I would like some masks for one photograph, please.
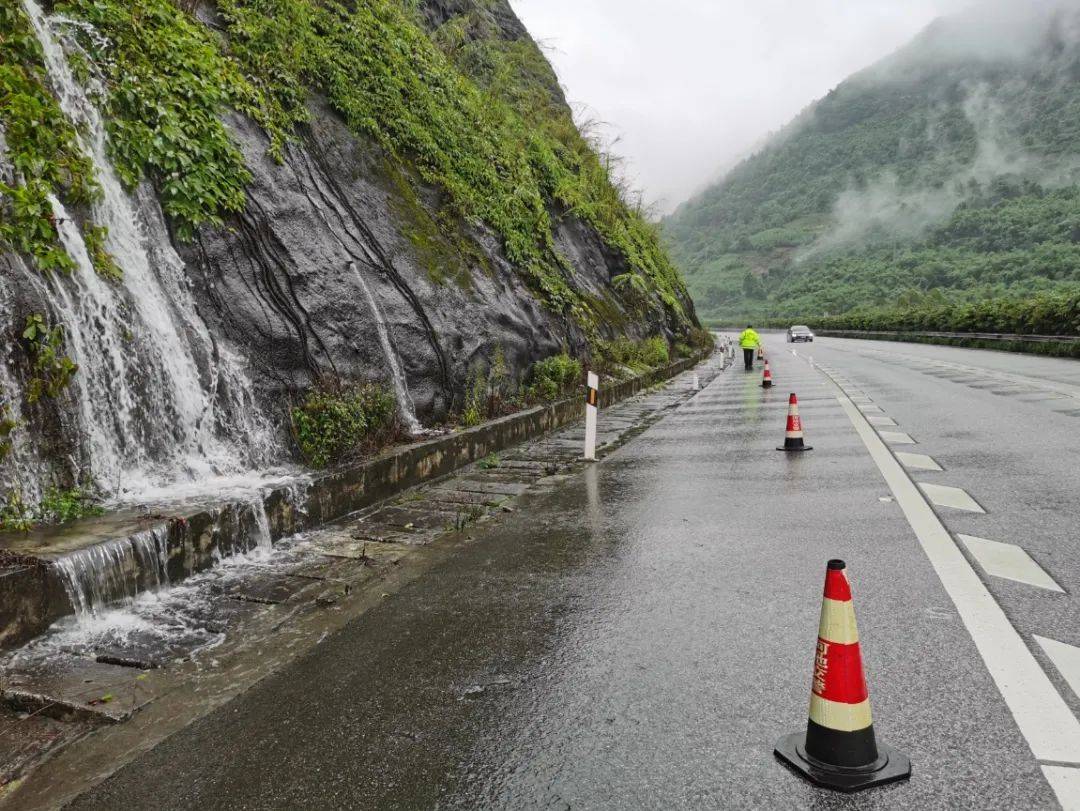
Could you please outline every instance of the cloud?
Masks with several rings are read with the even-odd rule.
[[[667,211],[716,178],[719,172],[750,152],[769,132],[778,130],[803,108],[849,76],[905,44],[936,17],[964,8],[971,0],[777,0],[667,0],[509,0],[536,38],[545,44],[571,100],[583,116],[607,122],[609,138],[619,137],[618,151],[627,158],[629,179],[644,190],[647,199]]]

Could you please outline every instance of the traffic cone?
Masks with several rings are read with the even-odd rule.
[[[765,388],[771,388],[773,385],[773,381],[769,362],[766,360],[764,368],[762,387]]]
[[[776,744],[775,756],[814,784],[845,792],[853,792],[911,777],[911,765],[908,756],[876,742],[862,660],[850,586],[844,561],[832,560],[828,563],[813,674],[812,691],[807,729],[784,737]]]
[[[805,445],[801,419],[799,415],[797,396],[792,392],[789,401],[789,410],[787,422],[785,445],[776,450],[791,452],[801,452],[813,450],[811,446]]]

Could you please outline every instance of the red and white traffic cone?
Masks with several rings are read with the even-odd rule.
[[[787,420],[785,443],[783,447],[777,448],[777,450],[789,452],[801,452],[813,450],[811,446],[805,445],[803,429],[798,407],[798,402],[796,394],[792,393],[789,399],[789,410]]]
[[[769,361],[765,361],[762,385],[763,388],[771,388],[773,385],[773,380]]]
[[[828,564],[814,666],[808,725],[806,731],[785,736],[777,743],[774,754],[813,784],[845,792],[853,792],[911,777],[911,765],[908,756],[876,742],[850,586],[844,561],[832,560]]]

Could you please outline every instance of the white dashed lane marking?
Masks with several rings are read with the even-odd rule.
[[[1053,640],[1035,635],[1035,639],[1053,663],[1075,694],[1080,698],[1080,648]]]
[[[1063,811],[1080,811],[1080,769],[1057,766],[1042,766],[1044,775],[1057,795]]]
[[[899,463],[869,424],[859,414],[845,394],[839,400],[889,486],[967,629],[1036,759],[1057,764],[1080,764],[1080,724],[981,579],[963,555],[956,542]],[[1080,786],[1059,786],[1050,780],[1062,804],[1080,800]]]
[[[888,431],[881,431],[880,434],[883,440],[890,444],[913,445],[917,443],[908,433]]]
[[[1064,811],[1080,811],[1080,723],[978,575],[961,553],[957,542],[927,503],[978,513],[986,513],[970,495],[960,488],[914,482],[903,469],[942,470],[930,456],[889,450],[882,438],[887,432],[878,432],[872,425],[875,413],[885,413],[876,406],[857,405],[844,393],[838,398],[892,491],[952,601],[988,669]],[[988,574],[993,567],[1004,568],[1014,580],[1019,572],[1026,582],[1039,579],[1040,574],[1060,591],[1060,587],[1019,547],[1001,551],[998,547],[1010,545],[960,535]],[[1074,692],[1080,697],[1080,648],[1034,636]],[[982,559],[971,548],[982,543]],[[1016,551],[1031,565],[1020,565]]]
[[[941,472],[943,469],[933,458],[927,455],[921,454],[902,452],[896,452],[897,459],[907,468],[916,470]]]
[[[984,509],[965,491],[959,488],[919,482],[918,485],[935,506],[951,508],[974,513],[985,513]]]
[[[1063,589],[1035,562],[1025,550],[1016,545],[960,534],[960,538],[982,568],[990,575],[1011,580],[1044,589],[1063,593]]]

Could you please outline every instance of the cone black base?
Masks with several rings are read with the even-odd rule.
[[[763,382],[762,387],[765,388],[772,388],[773,385],[772,382]]]
[[[798,447],[777,447],[776,450],[784,452],[797,453],[809,451],[813,450],[813,446],[804,446],[806,445]]]
[[[911,774],[911,763],[907,756],[887,746],[878,744],[879,759],[869,766],[857,768],[838,767],[823,763],[807,756],[805,749],[806,732],[798,732],[786,736],[777,743],[774,752],[777,758],[813,784],[838,791],[850,793],[910,778]]]

